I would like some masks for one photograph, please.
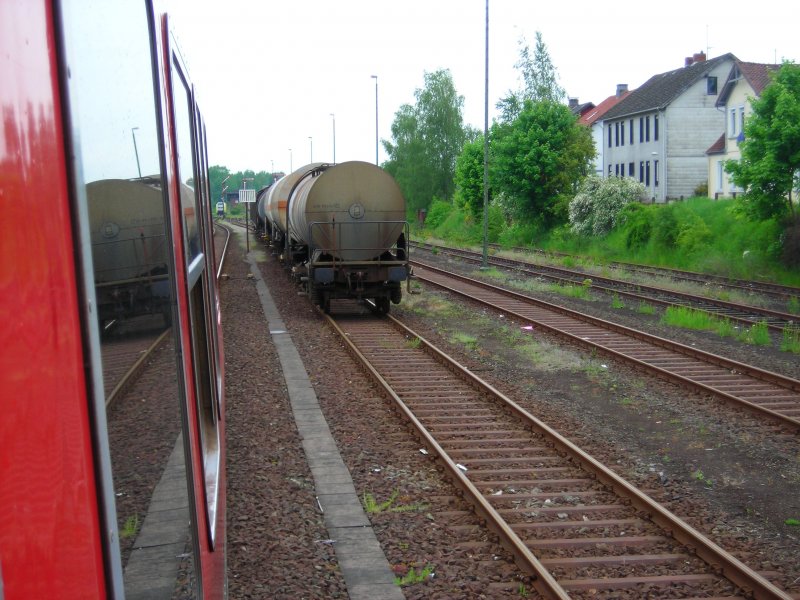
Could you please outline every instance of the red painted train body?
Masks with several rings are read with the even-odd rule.
[[[90,3],[80,0],[3,0],[0,4],[0,194],[4,215],[0,245],[0,316],[0,599],[9,600],[40,598],[119,598],[156,597],[153,586],[162,567],[148,562],[143,535],[154,512],[153,532],[175,528],[178,545],[167,553],[179,559],[174,574],[167,573],[165,597],[225,598],[225,421],[221,339],[205,143],[205,128],[183,60],[171,35],[166,14],[142,0]],[[154,317],[137,310],[112,337],[141,336],[141,329],[168,326],[172,350],[160,351],[173,386],[139,398],[142,403],[167,402],[170,419],[137,421],[147,431],[164,428],[179,476],[169,482],[176,507],[155,506],[149,486],[136,486],[141,474],[129,464],[143,464],[151,457],[134,449],[120,429],[115,405],[106,406],[105,344],[98,315],[100,284],[97,240],[112,241],[125,224],[136,228],[145,217],[156,231],[163,251],[158,264],[159,313]],[[93,187],[109,181],[126,182],[127,214],[105,213],[99,226],[92,223],[88,198]],[[126,279],[156,276],[154,266],[126,271]],[[143,234],[125,242],[147,248]],[[143,496],[146,512],[128,508]]]

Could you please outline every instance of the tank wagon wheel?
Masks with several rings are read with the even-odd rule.
[[[311,301],[312,305],[317,306],[322,306],[322,297],[321,290],[316,286],[313,283],[309,282],[309,290],[308,294]]]
[[[402,300],[402,290],[399,286],[390,290],[390,299],[393,304],[399,304]]]
[[[390,311],[390,301],[388,297],[381,297],[375,298],[375,303],[378,314],[388,314]]]

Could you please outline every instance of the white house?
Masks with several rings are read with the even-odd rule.
[[[707,60],[703,52],[686,59],[684,68],[655,75],[609,110],[602,119],[605,132],[603,143],[604,176],[631,176],[644,184],[652,201],[662,203],[668,200],[693,196],[697,187],[708,182],[708,159],[705,151],[717,140],[724,125],[725,115],[717,109],[717,102],[722,86],[737,59],[730,53]]]
[[[603,152],[604,148],[603,141],[603,117],[609,110],[625,97],[630,94],[627,84],[617,84],[617,89],[616,94],[607,98],[597,105],[582,114],[579,120],[580,124],[590,127],[596,153],[592,166],[593,172],[597,175],[602,176],[604,171],[604,156]]]

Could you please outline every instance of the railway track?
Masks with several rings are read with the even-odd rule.
[[[162,330],[157,325],[144,332],[118,339],[104,339],[101,348],[103,371],[103,376],[106,406],[111,406],[116,400],[120,398],[146,367],[148,360],[157,349],[161,348],[168,339],[172,331],[171,327]],[[225,232],[225,236],[215,236],[215,243],[217,262],[216,278],[220,277],[230,238],[231,231],[226,226],[220,226],[221,230]],[[161,315],[156,315],[155,319],[161,319]]]
[[[544,598],[642,598],[646,597],[677,598],[787,598],[791,597],[566,439],[393,318],[333,314],[328,320],[358,360],[391,398],[397,410],[411,423],[425,446],[472,505],[478,516],[512,554],[522,573],[533,576],[533,585]]]
[[[667,277],[675,281],[685,281],[704,285],[710,283],[730,289],[737,290],[771,296],[785,301],[794,298],[800,299],[800,288],[763,281],[740,279],[705,273],[701,273],[671,268],[616,261],[611,261],[605,264],[612,268],[645,276]],[[581,259],[582,257],[566,253],[515,247],[510,250],[525,254],[534,254],[549,257],[558,258]],[[500,250],[501,246],[497,244],[489,244],[490,247]]]
[[[800,381],[731,360],[565,308],[414,261],[416,278],[483,304],[528,323],[574,341],[583,346],[602,351],[666,379],[702,392],[709,393],[734,405],[776,422],[795,433],[800,432]]]
[[[737,303],[671,290],[661,287],[638,284],[559,267],[533,264],[529,262],[496,256],[487,258],[490,265],[512,270],[523,275],[547,279],[562,284],[575,285],[579,286],[590,280],[591,289],[601,291],[610,295],[614,294],[638,302],[644,302],[665,306],[687,307],[748,326],[764,321],[771,330],[781,333],[788,326],[796,326],[800,321],[800,315]],[[463,260],[475,263],[481,262],[482,258],[479,253],[468,250],[435,246],[428,244],[416,244],[416,247],[428,250],[435,248],[437,252],[458,257]],[[752,287],[747,290],[753,292],[758,291]]]

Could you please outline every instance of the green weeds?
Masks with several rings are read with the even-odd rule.
[[[644,301],[640,301],[637,310],[640,314],[652,315],[655,314],[656,310],[654,306]]]
[[[622,301],[617,293],[613,293],[611,305],[613,309],[620,309],[625,308],[625,305],[623,301]]]
[[[434,573],[433,565],[428,565],[418,572],[412,566],[405,575],[401,576],[395,577],[394,582],[397,586],[411,585],[423,582],[433,577]]]
[[[783,330],[782,338],[780,348],[782,351],[791,352],[795,354],[800,354],[800,326],[793,324],[788,324]]]
[[[139,519],[138,515],[133,515],[126,520],[124,525],[120,533],[120,537],[123,539],[134,537],[137,533],[139,528]]]
[[[426,503],[418,502],[409,504],[393,506],[399,495],[399,490],[394,490],[389,499],[381,503],[377,502],[374,496],[370,493],[365,492],[362,497],[362,501],[365,511],[369,514],[379,514],[383,512],[392,512],[396,513],[409,512],[417,512],[427,510],[428,506]]]

